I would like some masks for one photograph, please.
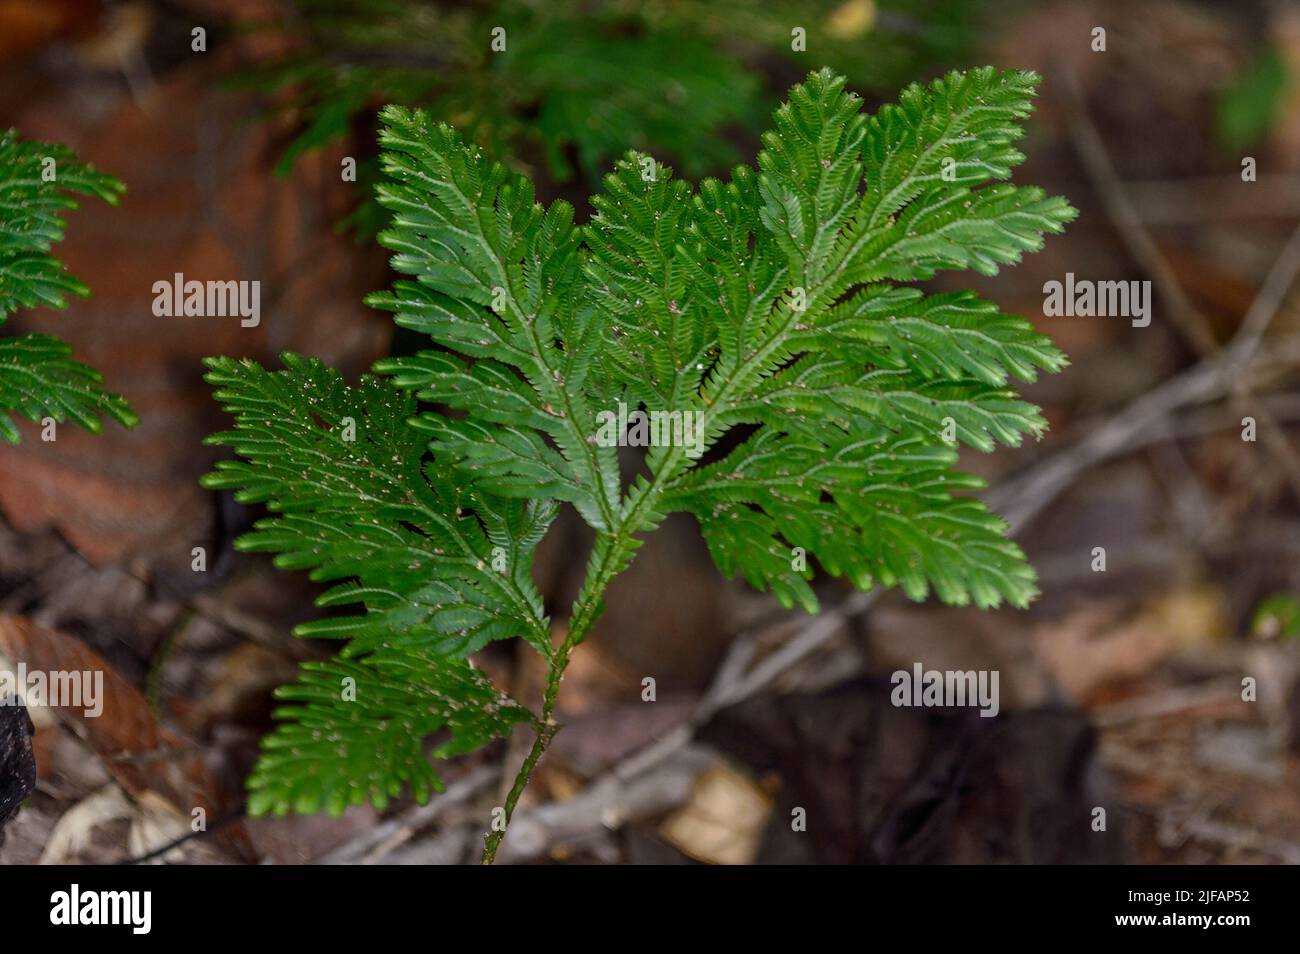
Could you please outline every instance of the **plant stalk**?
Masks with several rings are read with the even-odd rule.
[[[597,544],[598,556],[589,570],[586,583],[570,617],[568,632],[562,644],[548,660],[548,675],[536,737],[514,780],[505,802],[503,824],[485,834],[481,864],[492,865],[519,799],[530,780],[535,767],[561,726],[553,718],[561,681],[573,650],[588,634],[603,610],[602,596],[610,581],[629,563],[640,543],[628,532],[633,526],[647,532],[650,528],[642,524],[641,510],[652,510],[672,470],[661,473],[636,499],[624,507],[618,528]],[[602,548],[600,542],[609,543]]]
[[[564,642],[549,662],[547,681],[544,693],[543,705],[535,739],[514,780],[504,806],[504,822],[499,829],[495,828],[485,835],[481,864],[490,865],[494,863],[496,855],[518,801],[529,782],[535,767],[561,726],[554,719],[554,712],[559,689],[572,650],[586,633],[571,629]]]

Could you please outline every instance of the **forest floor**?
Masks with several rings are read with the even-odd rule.
[[[1205,5],[1153,2],[1129,10],[1141,48],[1116,41],[1105,59],[1061,51],[1062,20],[1088,22],[1080,4],[1039,5],[987,51],[988,60],[1042,69],[1048,78],[1022,177],[1068,196],[1082,216],[1044,251],[976,289],[1034,322],[1071,356],[1071,368],[1028,389],[1053,426],[1040,444],[968,459],[1040,573],[1043,596],[1028,612],[951,609],[821,585],[824,613],[808,618],[718,576],[690,520],[670,520],[608,594],[609,613],[578,653],[560,698],[562,729],[512,827],[502,860],[566,862],[973,861],[1300,862],[1300,640],[1283,638],[1300,584],[1300,89],[1254,151],[1259,177],[1243,182],[1240,157],[1213,139],[1212,96],[1255,41]],[[241,787],[271,718],[271,690],[326,650],[288,636],[293,625],[315,615],[313,584],[230,547],[256,515],[196,483],[215,457],[201,439],[223,425],[198,361],[212,353],[269,358],[285,348],[321,357],[354,377],[390,347],[389,321],[360,303],[385,281],[384,256],[331,231],[346,206],[332,152],[302,159],[289,179],[274,178],[275,131],[256,122],[256,100],[220,86],[220,59],[161,68],[143,91],[75,59],[37,72],[0,66],[0,116],[32,137],[60,141],[130,184],[120,209],[85,203],[59,253],[95,293],[65,314],[21,316],[14,327],[53,327],[130,399],[144,422],[135,430],[26,439],[0,456],[0,659],[55,669],[105,668],[109,704],[103,717],[32,707],[38,789],[4,831],[0,862],[113,862],[146,856],[189,834],[199,809],[207,829],[161,856],[171,862],[471,861],[523,737],[458,763],[430,805],[351,810],[341,817],[243,818]],[[180,259],[186,277],[276,276],[258,329],[221,319],[159,328],[150,308],[155,272]],[[1043,317],[1043,284],[1067,274],[1153,282],[1156,318],[1142,330],[1122,319]],[[920,661],[926,669],[999,671],[1001,715],[890,705],[890,674]],[[568,605],[589,540],[567,516],[544,542],[537,573],[550,608]],[[541,684],[532,656],[496,646],[476,660],[506,689],[530,701]],[[1270,22],[1273,39],[1300,64],[1300,22],[1292,10]],[[1243,417],[1256,419],[1257,439],[1243,440]],[[643,701],[644,678],[655,679],[655,701]]]

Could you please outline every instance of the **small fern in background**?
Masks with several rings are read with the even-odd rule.
[[[556,696],[570,655],[601,614],[603,591],[670,511],[694,514],[718,567],[813,613],[818,605],[800,551],[860,589],[898,585],[914,600],[933,592],[946,603],[1025,606],[1035,595],[1034,575],[998,517],[968,493],[982,483],[952,469],[958,452],[945,435],[984,451],[1042,433],[1046,422],[1010,383],[1061,368],[1065,357],[1030,325],[967,293],[927,296],[908,285],[948,268],[991,274],[1037,248],[1076,214],[1063,199],[1007,183],[1038,78],[1033,74],[980,69],[909,88],[872,117],[829,69],[810,75],[777,111],[756,165],[695,187],[640,153],[617,162],[585,226],[567,203],[537,204],[533,186],[419,111],[390,106],[383,113],[381,203],[393,216],[381,239],[403,279],[370,301],[431,340],[435,349],[382,361],[354,388],[317,361],[286,354],[281,371],[227,358],[210,359],[208,376],[237,426],[212,438],[242,458],[219,463],[204,483],[273,512],[238,544],[333,585],[320,604],[364,609],[300,626],[300,634],[346,640],[336,662],[307,666],[251,780],[253,812],[383,806],[408,785],[420,799],[439,786],[420,739],[437,736],[434,758],[464,752],[529,721],[537,737],[504,806],[507,819],[553,733]],[[556,638],[531,573],[533,553],[562,503],[570,503],[597,534],[583,586]],[[597,439],[599,415],[619,406],[693,414],[704,440],[650,447],[642,474],[625,485],[610,442]],[[501,695],[466,658],[492,640],[522,637],[548,662],[546,693],[536,715]],[[494,830],[484,848],[490,862],[502,835]]]
[[[829,5],[817,0],[673,0],[652,4],[619,0],[481,0],[471,3],[394,0],[306,0],[296,5],[295,16],[261,26],[283,41],[288,50],[242,74],[239,83],[274,93],[279,114],[294,117],[296,131],[278,167],[286,174],[300,155],[369,127],[379,105],[393,101],[424,108],[432,119],[455,125],[463,137],[521,172],[543,169],[551,181],[565,182],[579,172],[592,184],[629,147],[669,156],[692,178],[722,169],[739,158],[737,144],[758,131],[787,83],[766,87],[763,73],[804,72],[809,55],[878,89],[892,89],[926,64],[958,62],[970,35],[976,7],[974,0],[851,0]],[[383,226],[382,211],[364,202],[349,221],[361,237],[370,237]],[[377,164],[365,162],[358,172],[366,187],[378,177]]]
[[[69,295],[86,296],[89,288],[67,272],[50,251],[64,236],[64,212],[78,208],[70,193],[96,196],[113,205],[125,190],[121,182],[78,161],[67,147],[20,139],[14,130],[0,133],[0,322],[19,309],[43,306],[64,309]],[[59,422],[71,419],[93,433],[102,430],[101,416],[107,416],[130,428],[138,421],[123,398],[104,390],[100,373],[71,357],[72,349],[58,338],[40,333],[0,338],[0,438],[18,444],[21,435],[9,412],[15,412],[37,424],[48,416]]]

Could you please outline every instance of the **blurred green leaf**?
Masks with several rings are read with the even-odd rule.
[[[1281,638],[1290,639],[1300,637],[1300,596],[1289,593],[1278,593],[1268,597],[1259,603],[1252,618],[1251,629],[1252,634],[1260,638],[1271,639]]]
[[[1268,47],[1259,52],[1238,78],[1220,96],[1217,112],[1217,133],[1220,143],[1231,150],[1252,145],[1264,139],[1272,128],[1278,114],[1288,79],[1287,66],[1274,48]]]

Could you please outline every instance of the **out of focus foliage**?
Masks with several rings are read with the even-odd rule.
[[[1268,46],[1258,52],[1233,83],[1226,88],[1220,97],[1217,110],[1217,132],[1219,141],[1228,149],[1238,149],[1255,144],[1265,137],[1273,126],[1283,101],[1288,82],[1288,72],[1284,60],[1274,47]]]
[[[91,195],[115,205],[125,188],[121,182],[78,160],[72,151],[63,145],[21,139],[15,130],[0,130],[0,325],[17,310],[41,307],[66,309],[68,296],[83,297],[90,293],[86,285],[72,275],[52,253],[53,246],[64,239],[66,213],[79,207],[74,195]],[[10,412],[40,424],[47,416],[58,422],[71,420],[95,434],[101,430],[104,415],[130,428],[139,420],[123,398],[104,389],[100,372],[73,358],[71,346],[53,335],[26,334],[0,338],[0,440],[15,444],[22,438]]]
[[[751,150],[755,136],[790,83],[816,62],[849,76],[858,88],[892,90],[919,73],[956,62],[964,53],[978,6],[973,0],[850,0],[838,4],[803,0],[484,0],[464,4],[439,0],[301,0],[293,17],[259,25],[285,40],[285,53],[240,76],[242,83],[275,92],[277,107],[296,121],[296,132],[279,165],[286,174],[300,155],[356,132],[356,144],[373,141],[372,124],[377,107],[392,101],[422,107],[433,120],[449,122],[492,155],[509,158],[519,171],[564,182],[580,172],[593,185],[612,161],[630,148],[655,153],[693,177],[720,171]],[[373,203],[366,203],[352,220],[362,237],[377,232],[383,220]],[[358,176],[365,185],[378,179],[376,164],[363,158]]]
[[[1260,638],[1268,639],[1280,637],[1290,639],[1300,638],[1300,597],[1292,593],[1276,593],[1260,602],[1254,613],[1251,626],[1252,633]]]

